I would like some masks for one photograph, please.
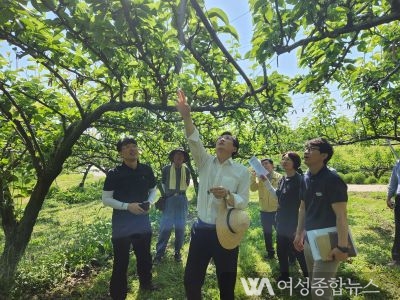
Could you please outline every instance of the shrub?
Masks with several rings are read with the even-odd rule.
[[[106,266],[112,254],[111,233],[111,226],[110,221],[99,218],[93,223],[83,227],[81,223],[76,223],[73,229],[67,239],[62,235],[48,236],[49,239],[43,238],[35,241],[35,245],[31,244],[30,248],[41,247],[48,243],[57,242],[57,245],[51,247],[51,250],[40,255],[26,255],[21,261],[16,277],[14,295],[14,299],[28,299],[25,295],[32,295],[45,294],[47,290],[51,289],[63,282],[66,278],[72,274],[77,274],[86,272],[92,268],[100,268]]]
[[[102,187],[102,183],[98,182],[94,182],[96,183],[91,183],[86,185],[83,189],[79,187],[72,187],[64,191],[55,188],[48,198],[51,198],[57,202],[63,202],[67,204],[85,203],[101,198]]]
[[[344,180],[344,178],[345,174],[341,172],[337,172],[337,173],[342,180]]]
[[[368,184],[376,184],[378,181],[378,179],[373,176],[369,176],[371,177],[366,178],[365,183]]]
[[[363,184],[365,181],[366,177],[363,173],[359,172],[357,172],[353,174],[353,183],[358,184]]]
[[[350,174],[344,174],[342,178],[343,179],[345,183],[352,183],[353,179],[353,175],[349,173]]]
[[[379,179],[379,183],[384,184],[388,184],[390,179],[390,177],[388,176],[381,176]]]

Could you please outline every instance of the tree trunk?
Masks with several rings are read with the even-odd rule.
[[[20,260],[24,254],[31,237],[38,215],[40,211],[46,195],[53,181],[61,170],[61,166],[58,173],[51,176],[44,176],[38,180],[32,193],[29,201],[24,211],[23,216],[19,222],[4,224],[4,219],[2,226],[8,230],[4,230],[5,234],[5,245],[0,258],[0,299],[9,299],[11,290],[13,286],[16,272]]]
[[[79,188],[83,189],[84,187],[85,182],[87,177],[90,170],[93,165],[91,164],[89,164],[85,171],[82,179],[79,185]]]
[[[0,258],[0,299],[9,299],[11,290],[14,283],[14,280],[16,269],[26,247],[21,247],[21,245],[18,245],[16,240],[10,236],[7,236],[5,242],[5,246],[2,254]]]

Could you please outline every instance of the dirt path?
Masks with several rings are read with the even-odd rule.
[[[387,190],[387,185],[375,185],[357,184],[348,184],[348,191],[353,192],[386,192]]]

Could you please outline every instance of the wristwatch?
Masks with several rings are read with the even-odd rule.
[[[227,189],[227,194],[225,195],[223,199],[226,201],[229,199],[230,195],[230,191],[228,190]]]
[[[348,253],[349,252],[349,248],[347,247],[342,247],[338,245],[335,247],[338,249],[343,253]]]

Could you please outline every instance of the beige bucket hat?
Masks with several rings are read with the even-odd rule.
[[[216,222],[216,226],[217,236],[220,243],[222,247],[229,250],[234,248],[238,246],[243,238],[246,231],[250,225],[250,220],[248,215],[246,211],[240,209],[234,208],[225,209],[219,211],[217,215]]]

